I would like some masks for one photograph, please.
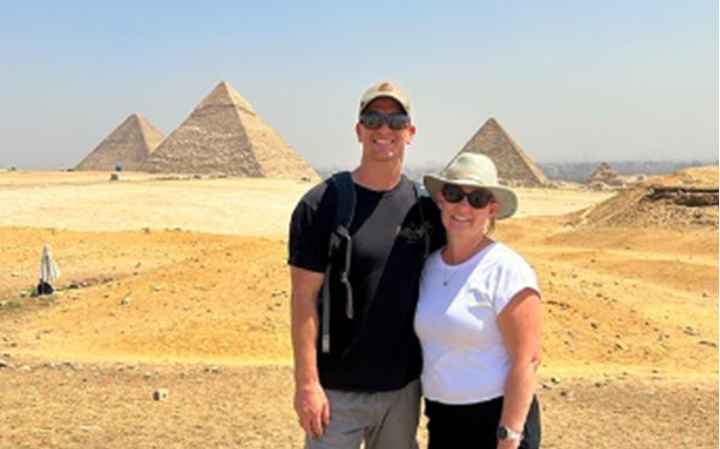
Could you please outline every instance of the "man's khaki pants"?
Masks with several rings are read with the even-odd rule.
[[[325,428],[325,432],[322,436],[314,438],[306,437],[306,449],[359,449],[364,440],[366,449],[417,449],[416,434],[419,422],[421,393],[419,380],[415,380],[402,389],[388,392],[364,393],[330,390],[326,390],[330,406],[330,422]]]

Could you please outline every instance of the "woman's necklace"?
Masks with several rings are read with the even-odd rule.
[[[443,273],[443,286],[446,287],[448,286],[455,276],[460,270],[462,266],[451,266],[445,263]]]
[[[443,250],[445,257],[440,256],[444,264],[443,267],[443,276],[442,274],[443,287],[447,287],[451,282],[458,272],[462,270],[463,263],[478,253],[493,242],[483,236],[476,245],[476,249],[470,252],[468,257],[463,258],[455,265],[451,265],[449,262],[450,256],[448,247],[446,246]]]

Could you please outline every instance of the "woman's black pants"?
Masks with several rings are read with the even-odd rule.
[[[428,449],[495,449],[497,442],[496,431],[498,427],[502,411],[503,397],[479,403],[456,405],[450,405],[425,399],[425,413],[428,419],[428,436],[429,440]],[[521,449],[538,449],[540,445],[541,435],[540,413],[538,399],[534,397],[523,430],[524,438],[520,445]]]

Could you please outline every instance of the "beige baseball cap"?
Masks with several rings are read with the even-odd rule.
[[[396,84],[388,81],[383,81],[369,88],[363,95],[360,102],[359,113],[361,114],[368,105],[374,100],[378,98],[390,98],[398,102],[404,110],[406,114],[410,115],[411,109],[409,96],[406,91]]]

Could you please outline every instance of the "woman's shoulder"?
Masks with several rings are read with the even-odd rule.
[[[509,246],[501,242],[495,242],[489,255],[493,258],[494,262],[502,266],[507,267],[517,266],[526,267],[530,267],[529,263],[526,260],[521,254]]]

